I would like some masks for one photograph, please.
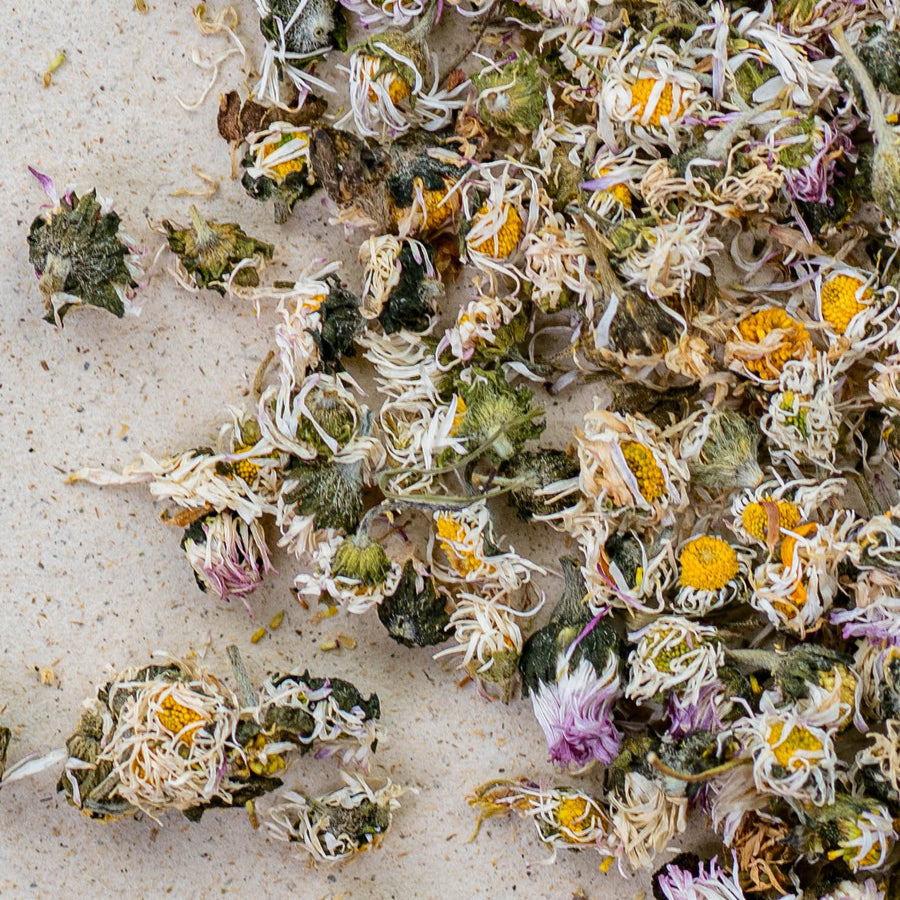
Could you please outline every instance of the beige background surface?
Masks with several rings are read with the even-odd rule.
[[[147,490],[66,486],[64,474],[85,464],[119,468],[144,449],[157,457],[207,441],[225,417],[226,404],[242,404],[257,366],[269,345],[274,310],[264,307],[258,321],[251,308],[211,293],[187,295],[166,276],[156,278],[138,299],[142,315],[120,321],[99,311],[73,312],[61,332],[41,321],[41,301],[27,256],[26,230],[46,198],[25,169],[29,163],[58,182],[113,197],[127,231],[150,248],[159,244],[146,219],[185,220],[190,198],[170,196],[179,187],[201,188],[191,165],[223,178],[217,196],[200,207],[215,219],[238,219],[249,232],[279,247],[267,277],[287,280],[317,255],[350,260],[344,274],[357,290],[356,236],[348,240],[326,224],[328,214],[317,196],[281,229],[273,224],[271,209],[250,199],[229,176],[229,152],[215,132],[216,90],[199,112],[184,112],[173,97],[197,98],[209,77],[190,60],[193,47],[210,56],[227,46],[224,39],[199,37],[188,2],[154,3],[146,16],[132,10],[130,0],[35,4],[4,0],[0,26],[3,151],[0,155],[0,310],[0,428],[3,450],[0,466],[0,598],[0,702],[3,722],[15,730],[10,759],[60,746],[77,721],[81,701],[101,683],[105,666],[145,663],[153,650],[204,653],[209,668],[227,672],[226,644],[238,643],[253,678],[303,664],[317,674],[339,674],[380,695],[388,738],[378,750],[373,771],[420,790],[405,797],[383,849],[341,866],[312,868],[304,851],[254,832],[242,811],[211,812],[193,826],[178,815],[100,825],[84,819],[55,792],[56,770],[0,791],[0,892],[4,897],[109,896],[293,896],[299,898],[565,897],[582,887],[590,897],[632,898],[648,887],[648,879],[601,875],[595,853],[564,853],[552,868],[529,822],[488,821],[476,842],[467,844],[475,819],[463,797],[473,786],[500,774],[550,776],[544,740],[527,703],[486,704],[471,687],[457,690],[458,673],[425,650],[408,651],[388,639],[375,617],[335,617],[316,626],[288,592],[297,564],[278,554],[278,572],[253,598],[257,619],[199,593],[178,545],[180,535],[161,524]],[[341,784],[334,762],[306,760],[291,770],[287,783],[316,790]],[[261,47],[252,2],[240,0],[241,32],[253,59]],[[317,645],[341,630],[358,638],[356,650],[323,654]],[[279,610],[287,610],[281,630],[253,646],[249,636]],[[238,59],[225,65],[219,88],[237,87],[241,79]],[[60,49],[69,56],[46,89],[43,72]],[[53,685],[41,684],[36,668],[50,666],[55,674]],[[555,599],[561,582],[542,580]],[[441,41],[444,57],[454,54],[454,43]]]

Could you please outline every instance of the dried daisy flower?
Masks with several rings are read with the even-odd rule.
[[[260,19],[260,31],[267,40],[259,66],[260,78],[252,94],[262,102],[269,100],[279,105],[282,99],[282,80],[286,79],[298,95],[297,105],[302,106],[311,90],[334,91],[333,87],[323,80],[312,75],[308,68],[314,61],[323,57],[331,47],[338,26],[334,15],[335,5],[331,0],[254,0]]]
[[[542,193],[533,173],[525,168],[504,162],[496,164],[487,163],[468,173],[461,188],[462,210],[460,237],[464,250],[463,261],[472,263],[488,276],[508,276],[518,285],[521,281],[521,270],[517,267],[520,245],[525,235],[534,230]]]
[[[182,538],[181,545],[193,570],[198,585],[203,592],[210,591],[226,602],[239,598],[252,615],[251,609],[246,598],[261,585],[263,577],[272,567],[264,531],[259,521],[245,522],[228,509],[199,518],[186,529]]]
[[[514,811],[534,822],[539,838],[555,852],[559,849],[582,849],[593,846],[607,859],[600,867],[605,871],[613,857],[602,845],[608,833],[610,822],[607,814],[596,800],[582,791],[570,787],[545,788],[524,778],[514,780],[500,779],[489,782],[475,789],[467,799],[470,805],[478,808],[478,820],[475,835],[484,820],[493,816],[506,815]]]
[[[716,677],[718,667],[724,662],[724,651],[717,637],[717,631],[714,627],[695,624],[677,616],[660,616],[654,622],[635,632],[629,633],[629,642],[635,645],[628,658],[629,680],[625,696],[639,703],[651,701],[661,695],[677,690],[685,700],[697,700],[702,687]]]
[[[241,180],[242,185],[249,195],[261,201],[274,200],[276,222],[283,223],[291,213],[297,203],[308,198],[318,186],[312,167],[310,155],[311,133],[308,127],[296,126],[278,120],[263,130],[247,135],[248,151],[242,162],[245,171]]]
[[[711,410],[683,433],[679,445],[679,457],[688,464],[692,481],[714,490],[748,488],[756,488],[764,478],[758,463],[759,431],[753,427],[745,416],[728,409]]]
[[[787,361],[803,359],[812,354],[812,344],[806,327],[778,307],[764,307],[737,324],[734,338],[728,341],[725,348],[725,361],[729,367],[743,375],[768,386],[775,386]]]
[[[602,113],[598,118],[598,129],[603,139],[611,148],[633,142],[621,138],[630,138],[644,144],[677,141],[678,124],[683,117],[693,111],[701,93],[700,85],[695,75],[684,68],[677,52],[660,40],[639,38],[629,29],[623,37],[619,54],[608,60],[603,68],[604,76],[597,104]]]
[[[738,867],[735,865],[730,875],[720,867],[714,858],[706,863],[700,861],[695,873],[693,864],[688,868],[686,859],[683,863],[680,857],[654,874],[654,891],[659,893],[666,900],[744,900],[744,894],[740,884]]]
[[[336,124],[340,127],[352,119],[360,135],[374,138],[404,133],[415,125],[430,131],[437,131],[448,125],[454,112],[465,104],[460,95],[468,86],[466,82],[450,90],[441,90],[436,55],[430,53],[423,39],[433,24],[437,9],[436,2],[429,2],[427,9],[412,28],[405,31],[391,30],[379,33],[351,52],[348,67],[338,67],[349,75],[351,111]],[[430,88],[425,85],[430,70],[433,74]]]
[[[585,414],[584,429],[575,429],[581,473],[580,477],[582,494],[592,499],[598,512],[614,516],[632,510],[637,516],[654,521],[662,520],[668,510],[679,510],[687,503],[684,487],[688,479],[687,466],[676,458],[670,446],[660,435],[658,429],[647,420],[613,413],[599,408],[599,401],[595,399],[595,408]]]
[[[72,803],[92,818],[116,818],[142,810],[152,817],[167,809],[192,810],[212,805],[232,805],[234,794],[247,785],[247,781],[236,777],[234,762],[241,752],[237,734],[241,706],[237,696],[211,674],[182,662],[129,669],[112,678],[87,705],[75,732],[67,742],[69,756],[59,787]]]
[[[670,603],[672,610],[678,614],[692,616],[704,616],[742,598],[748,591],[747,579],[751,555],[740,547],[736,549],[723,539],[710,535],[692,536],[679,550],[679,591]]]
[[[329,862],[346,860],[358,852],[379,847],[392,821],[393,811],[401,806],[398,799],[406,790],[388,781],[384,786],[376,790],[369,786],[362,776],[342,774],[347,786],[317,798],[304,796],[294,791],[288,791],[280,795],[278,802],[266,812],[266,825],[271,835],[279,840],[301,843],[317,860]]]
[[[510,486],[507,498],[511,506],[515,507],[519,518],[525,520],[538,517],[546,521],[572,506],[576,501],[572,494],[577,492],[577,480],[580,469],[577,461],[567,452],[549,449],[541,449],[536,451],[521,451],[500,464],[499,477],[494,479],[494,483]]]
[[[193,204],[189,212],[191,223],[188,227],[181,227],[167,220],[162,222],[170,248],[179,260],[173,274],[179,285],[189,290],[210,289],[223,295],[236,287],[255,287],[259,285],[259,270],[264,260],[270,259],[274,251],[273,246],[248,236],[239,225],[232,223],[221,224],[205,220]]]
[[[841,420],[837,407],[838,386],[834,369],[823,354],[816,353],[814,357],[786,361],[779,376],[777,389],[770,396],[766,413],[760,418],[760,428],[770,440],[770,454],[775,461],[785,460],[814,463],[827,469],[833,470]]]
[[[531,300],[544,312],[552,312],[571,305],[590,311],[599,300],[596,283],[587,272],[587,248],[580,230],[569,225],[562,229],[555,220],[548,220],[537,231],[526,234],[522,241],[524,258],[523,273],[525,280],[532,285]]]
[[[506,326],[511,326],[522,310],[522,303],[517,297],[499,295],[492,292],[486,294],[479,292],[478,296],[458,309],[455,325],[446,330],[436,349],[437,358],[443,360],[449,350],[451,361],[444,366],[454,365],[453,361],[468,362],[478,353],[501,344]]]
[[[544,81],[540,73],[538,59],[523,52],[500,64],[491,61],[479,72],[472,75],[470,81],[476,93],[474,103],[477,114],[486,125],[502,135],[530,135],[540,124],[546,101]]]
[[[775,627],[803,635],[821,625],[824,615],[830,608],[838,589],[837,569],[843,559],[848,555],[850,547],[846,537],[853,524],[852,515],[836,513],[833,522],[827,525],[812,523],[802,523],[782,539],[779,560],[762,563],[752,574],[750,604],[768,617]]]
[[[434,655],[436,659],[444,656],[462,654],[459,668],[466,668],[471,678],[476,678],[483,691],[487,683],[498,685],[501,699],[506,703],[511,698],[524,642],[520,621],[537,614],[543,603],[522,610],[522,601],[507,596],[486,591],[478,594],[460,590],[454,597],[455,608],[451,614],[448,628],[457,644]]]
[[[137,249],[132,239],[119,232],[120,217],[111,210],[111,204],[92,191],[80,197],[70,189],[60,198],[50,178],[30,169],[53,202],[53,206],[34,219],[28,234],[29,260],[35,271],[43,300],[45,322],[61,326],[64,317],[73,307],[94,306],[107,310],[120,318],[128,312],[134,312],[130,302],[142,273],[137,261]]]
[[[656,854],[663,852],[668,848],[673,837],[684,832],[687,827],[688,797],[668,793],[660,784],[637,771],[630,770],[625,772],[621,786],[609,793],[608,797],[612,827],[607,843],[613,850],[620,861],[620,869],[624,860],[635,870],[648,868]]]
[[[529,637],[524,646],[519,664],[523,697],[531,696],[534,713],[546,737],[552,761],[562,768],[585,765],[594,760],[608,766],[618,754],[620,735],[612,720],[613,705],[620,694],[618,639],[611,625],[593,620],[585,602],[587,589],[576,560],[564,557],[561,561],[566,582],[564,591],[549,623]]]
[[[580,537],[586,560],[583,572],[590,590],[589,601],[595,614],[608,605],[638,613],[659,613],[664,609],[666,595],[675,576],[675,564],[667,534],[641,533],[621,529],[610,533],[606,528],[589,530]]]
[[[427,246],[413,239],[398,239],[390,234],[369,238],[360,247],[360,260],[366,267],[364,286],[361,298],[361,314],[368,320],[377,319],[386,334],[392,334],[403,328],[418,332],[427,331],[434,311],[434,301],[443,289],[432,262],[432,255]]]
[[[870,306],[874,297],[872,286],[874,278],[844,265],[828,266],[827,271],[819,270],[815,280],[816,295],[814,312],[817,320],[826,323],[835,335],[844,335],[854,318]]]
[[[517,595],[531,580],[533,573],[545,573],[541,567],[517,554],[512,546],[504,553],[494,542],[491,515],[486,503],[482,500],[458,509],[449,508],[436,510],[433,514],[435,529],[429,539],[427,557],[430,570],[443,582],[464,584],[481,587],[502,595]]]
[[[835,777],[838,766],[832,735],[836,709],[803,716],[790,707],[776,707],[772,695],[767,692],[762,695],[759,714],[740,720],[735,727],[735,734],[744,746],[744,753],[752,760],[754,782],[758,791],[780,797],[799,808],[809,804],[821,807],[835,802]]]
[[[820,808],[809,808],[800,814],[806,829],[804,836],[807,854],[825,855],[829,860],[842,859],[852,872],[869,871],[880,868],[885,862],[897,838],[892,815],[885,806],[868,799],[838,793],[833,803]]]
[[[317,758],[338,755],[344,765],[351,763],[368,768],[370,754],[374,752],[381,734],[379,725],[380,705],[378,696],[374,693],[366,700],[353,684],[343,679],[314,677],[298,671],[270,676],[260,689],[254,717],[264,733],[281,743],[288,741],[305,752],[314,751]]]

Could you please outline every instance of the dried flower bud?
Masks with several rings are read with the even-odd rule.
[[[336,550],[331,567],[332,576],[357,580],[366,586],[376,587],[384,583],[390,571],[391,563],[383,548],[365,534],[355,534],[347,537]]]
[[[560,511],[574,504],[575,500],[564,498],[551,502],[538,495],[539,490],[557,482],[578,477],[580,466],[577,459],[562,451],[548,449],[520,452],[500,465],[500,474],[503,478],[524,482],[509,492],[508,497],[510,504],[516,508],[520,519],[528,520],[536,515],[549,515]]]
[[[696,458],[689,461],[691,476],[697,482],[714,490],[757,487],[764,477],[757,461],[759,433],[743,415],[726,409],[712,414],[707,436]]]
[[[325,49],[332,45],[333,35],[337,26],[334,0],[294,0],[268,0],[268,14],[260,19],[260,31],[267,40],[278,42],[283,38],[285,48],[289,53],[306,54]],[[298,7],[302,6],[302,10],[298,14]],[[290,23],[290,28],[284,28]]]
[[[501,134],[511,135],[532,133],[540,123],[545,104],[544,85],[537,59],[522,51],[516,58],[501,66],[491,66],[472,76],[471,81],[477,92],[476,106],[478,114],[485,123]]]
[[[433,578],[429,575],[419,575],[412,561],[408,560],[405,564],[400,582],[395,592],[385,598],[377,608],[380,621],[394,640],[406,646],[429,646],[443,643],[449,636],[446,631],[450,618],[443,595],[437,592]]]
[[[128,264],[132,249],[118,237],[121,218],[98,201],[95,190],[81,197],[71,191],[60,199],[54,209],[37,217],[32,224],[28,236],[29,258],[39,279],[39,287],[44,300],[44,317],[47,322],[60,325],[67,312],[74,306],[91,305],[105,309],[121,318],[129,307],[128,292],[138,286],[133,278],[137,268]]]
[[[526,440],[539,438],[545,423],[535,423],[534,419],[538,412],[533,405],[533,392],[526,387],[513,388],[506,380],[502,371],[487,371],[473,367],[473,380],[471,384],[459,383],[458,390],[465,404],[465,415],[457,430],[458,437],[467,439],[467,448],[470,452],[490,441],[489,455],[498,461],[509,459],[521,450]]]
[[[270,260],[274,250],[272,245],[248,236],[239,225],[232,223],[219,224],[204,219],[193,204],[189,211],[192,224],[184,229],[168,221],[162,223],[167,233],[169,246],[176,255],[198,288],[207,288],[224,295],[232,274],[234,284],[244,287],[255,287],[260,283],[256,266],[245,264],[257,256]]]
[[[297,514],[314,517],[315,529],[334,528],[348,533],[355,530],[363,511],[361,464],[357,463],[343,464],[318,459],[310,462],[295,460],[293,466],[285,472],[285,479],[289,484],[282,497],[286,507],[296,503],[295,510]]]

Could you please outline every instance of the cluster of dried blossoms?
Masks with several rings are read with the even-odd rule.
[[[257,0],[265,45],[252,97],[224,96],[217,126],[242,161],[244,187],[284,221],[319,189],[329,196],[337,223],[361,231],[362,284],[352,291],[328,264],[285,287],[258,286],[255,261],[271,251],[233,226],[165,226],[181,279],[278,302],[273,349],[256,380],[255,408],[234,412],[215,443],[159,461],[146,457],[121,475],[86,469],[73,477],[103,483],[144,481],[186,530],[183,545],[202,589],[246,601],[271,565],[264,520],[278,527],[280,544],[302,564],[296,592],[361,613],[374,607],[392,637],[405,644],[455,643],[447,649],[481,686],[509,700],[519,680],[546,735],[551,759],[582,787],[549,787],[525,778],[488,782],[470,798],[484,816],[516,811],[533,819],[541,839],[555,848],[593,848],[623,869],[649,867],[686,827],[690,810],[706,816],[723,840],[719,859],[675,861],[655,875],[663,897],[884,897],[900,808],[900,504],[900,335],[895,257],[900,241],[900,39],[892,1],[639,4],[577,0],[483,3]],[[524,637],[540,606],[530,583],[540,568],[494,535],[492,500],[504,495],[533,527],[568,536],[564,593],[547,625]],[[569,447],[538,447],[543,415],[526,381],[557,394],[589,383],[592,397]],[[354,782],[331,801],[303,801],[279,816],[276,833],[315,844],[323,809],[392,802]],[[429,44],[455,14],[476,20],[479,50],[444,86]],[[337,121],[317,94],[335,90],[315,75],[316,63],[337,48],[347,51],[348,111]],[[31,253],[54,311],[69,272],[36,222]],[[378,397],[365,396],[346,367],[354,354],[372,366]],[[464,272],[466,299],[453,314],[444,286]],[[201,255],[227,233],[238,251]],[[348,50],[347,25],[366,33]],[[68,196],[50,225],[76,202]]]
[[[196,664],[174,661],[111,673],[108,682],[87,702],[76,729],[66,742],[67,758],[59,786],[71,803],[92,819],[109,820],[142,812],[154,818],[167,810],[179,810],[196,822],[208,808],[246,806],[255,822],[254,800],[279,788],[289,754],[314,752],[317,758],[338,754],[344,764],[351,762],[368,769],[368,758],[378,740],[379,700],[374,694],[366,700],[351,683],[339,678],[319,678],[298,672],[270,676],[258,691],[253,689],[234,647],[229,649],[238,691]],[[389,783],[374,792],[361,775],[343,777],[351,786],[319,798],[305,798],[293,791],[281,792],[275,805],[264,813],[267,824],[274,832],[302,842],[313,855],[322,860],[341,858],[372,845],[388,828],[402,790]]]

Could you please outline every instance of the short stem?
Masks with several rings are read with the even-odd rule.
[[[647,763],[662,774],[687,783],[701,783],[731,770],[741,765],[750,764],[751,758],[737,757],[702,772],[694,774],[677,771],[663,762],[656,753],[651,751],[646,758]]]

